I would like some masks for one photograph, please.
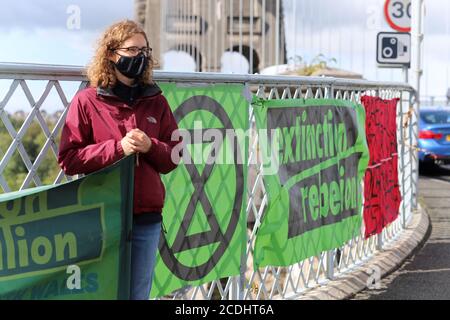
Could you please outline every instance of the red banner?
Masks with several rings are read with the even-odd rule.
[[[366,173],[364,183],[364,208],[365,238],[381,233],[384,227],[396,220],[398,216],[401,199],[398,178],[398,160],[397,141],[396,108],[399,99],[385,100],[375,97],[365,96],[360,99],[366,110],[366,133],[370,157],[369,164]]]

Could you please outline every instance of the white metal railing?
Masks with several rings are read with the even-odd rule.
[[[418,161],[415,149],[418,131],[417,118],[418,103],[415,98],[415,92],[409,85],[398,83],[387,83],[329,78],[247,75],[233,75],[209,73],[169,73],[156,71],[153,76],[157,82],[217,83],[236,83],[247,84],[257,96],[269,99],[319,98],[334,98],[359,102],[362,95],[378,96],[382,98],[400,98],[397,111],[398,146],[399,150],[399,179],[402,198],[400,217],[379,235],[364,240],[363,229],[360,236],[352,239],[343,246],[304,260],[288,267],[268,267],[253,271],[252,264],[253,249],[256,233],[267,205],[267,200],[260,163],[255,164],[256,148],[257,138],[250,144],[248,157],[250,163],[248,172],[253,174],[253,178],[248,180],[247,215],[254,223],[249,224],[246,255],[242,258],[241,276],[219,280],[197,287],[187,287],[173,293],[169,298],[178,299],[213,299],[218,293],[221,299],[294,299],[300,296],[306,291],[348,272],[367,261],[386,244],[394,241],[407,226],[417,205]],[[32,181],[36,185],[41,185],[41,177],[36,173],[43,160],[49,152],[56,159],[58,147],[56,140],[62,128],[69,102],[60,82],[73,82],[81,89],[87,85],[83,67],[0,63],[0,81],[10,80],[9,89],[4,97],[0,97],[0,121],[11,136],[12,142],[4,154],[0,154],[0,188],[5,192],[12,191],[3,176],[4,171],[15,152],[19,153],[28,171],[22,182],[20,189],[28,188]],[[5,110],[12,96],[18,89],[23,91],[30,105],[29,113],[20,129],[17,132]],[[32,121],[37,121],[44,133],[46,140],[36,159],[32,163],[22,142]],[[61,113],[52,131],[47,125],[40,108],[54,87],[66,111]],[[45,82],[45,89],[42,95],[36,100],[31,93],[28,84],[32,80]],[[61,170],[53,183],[60,183],[65,177]],[[250,124],[255,119],[250,105]]]
[[[450,101],[449,97],[445,96],[421,96],[420,103],[420,105],[425,106],[448,107],[450,105]]]

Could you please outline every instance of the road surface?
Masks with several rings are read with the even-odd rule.
[[[363,300],[450,300],[450,166],[427,170],[420,176],[419,185],[419,201],[426,207],[431,219],[431,232],[428,239],[421,248],[417,249],[413,256],[409,259],[395,272],[381,281],[380,289],[366,290],[355,296],[354,299]]]

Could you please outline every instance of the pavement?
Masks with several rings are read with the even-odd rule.
[[[419,181],[419,201],[430,216],[431,224],[431,232],[425,243],[417,248],[414,253],[399,269],[382,280],[379,289],[362,291],[353,298],[358,300],[450,300],[450,166],[437,168],[430,168],[421,175]]]
[[[366,288],[371,281],[374,270],[379,270],[379,276],[383,279],[397,270],[416,251],[427,238],[430,228],[430,223],[428,215],[420,204],[418,210],[413,212],[412,219],[405,230],[401,233],[395,241],[384,245],[383,250],[378,251],[366,262],[362,263],[343,274],[339,274],[332,280],[327,282],[322,285],[304,293],[297,299],[302,300],[337,300],[350,299]]]

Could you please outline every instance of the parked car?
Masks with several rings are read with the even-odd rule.
[[[419,161],[423,164],[450,164],[450,108],[438,107],[424,107],[420,109],[419,122],[419,134],[418,145],[420,149],[419,154]]]

